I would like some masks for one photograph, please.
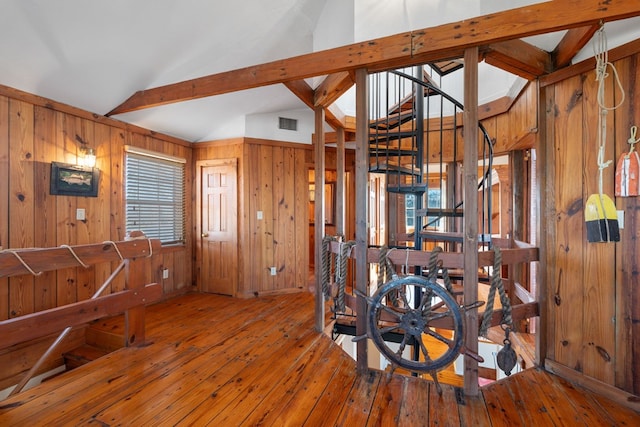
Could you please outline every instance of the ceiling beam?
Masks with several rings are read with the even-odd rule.
[[[328,75],[318,87],[315,91],[315,95],[314,104],[317,106],[327,107],[332,104],[342,95],[355,84],[354,74],[350,72],[340,72],[334,74]]]
[[[554,64],[554,70],[560,69],[570,65],[573,58],[589,41],[600,27],[600,25],[592,25],[570,29],[564,36],[551,54]]]
[[[540,76],[553,71],[552,65],[551,55],[547,52],[519,39],[491,44],[484,53],[485,62],[528,80],[533,80]]]
[[[540,34],[632,17],[640,15],[640,3],[626,0],[555,0],[411,32],[407,32],[363,42],[202,77],[137,92],[106,115],[114,115],[172,103],[190,100],[285,82],[364,68],[374,71],[427,63],[445,59],[461,57],[466,48],[485,45]]]
[[[306,81],[302,80],[291,81],[283,82],[283,84],[305,104],[314,111],[316,107],[315,103],[316,93]],[[324,107],[325,113],[325,121],[334,129],[345,126],[344,125],[341,120],[333,111],[326,107]]]

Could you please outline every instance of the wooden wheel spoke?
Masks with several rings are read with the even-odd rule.
[[[400,326],[399,324],[395,324],[397,325],[389,326],[384,328],[378,329],[378,333],[381,335],[391,332],[400,328]]]
[[[410,305],[406,295],[406,286],[405,288],[404,286],[399,289],[399,293],[401,296],[403,303],[407,308],[411,306]]]
[[[397,311],[385,305],[381,305],[382,310],[394,316],[395,318],[400,319],[403,313]]]
[[[400,343],[398,351],[396,352],[396,356],[400,358],[402,358],[402,355],[406,346],[407,340],[407,334],[405,333],[401,343]]]
[[[423,317],[427,323],[431,322],[431,321],[453,316],[451,310],[446,310],[448,311],[433,313],[434,312],[429,313],[429,315]]]
[[[416,339],[419,343],[420,348],[425,358],[425,361],[429,362],[433,361],[432,360],[429,355],[429,353],[423,341],[421,336],[416,337]]]
[[[454,342],[453,340],[448,338],[429,328],[425,328],[425,333],[446,344],[451,348],[453,347]]]

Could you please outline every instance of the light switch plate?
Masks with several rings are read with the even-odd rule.
[[[82,221],[86,220],[86,213],[85,209],[81,208],[77,208],[79,209],[76,209],[76,220]]]

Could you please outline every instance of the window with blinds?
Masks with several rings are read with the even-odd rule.
[[[126,232],[141,230],[147,237],[160,240],[165,245],[184,243],[185,239],[185,203],[184,198],[185,160],[127,146],[125,154],[125,198]]]

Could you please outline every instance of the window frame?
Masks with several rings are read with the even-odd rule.
[[[186,214],[186,159],[127,145],[124,148],[123,198],[124,202],[124,227],[127,233],[139,230],[145,233],[147,237],[160,240],[163,246],[181,246],[186,244],[187,221]],[[141,178],[142,173],[148,173],[150,178],[146,180]],[[134,219],[131,214],[136,208],[138,212]],[[137,227],[131,223],[139,222]]]

